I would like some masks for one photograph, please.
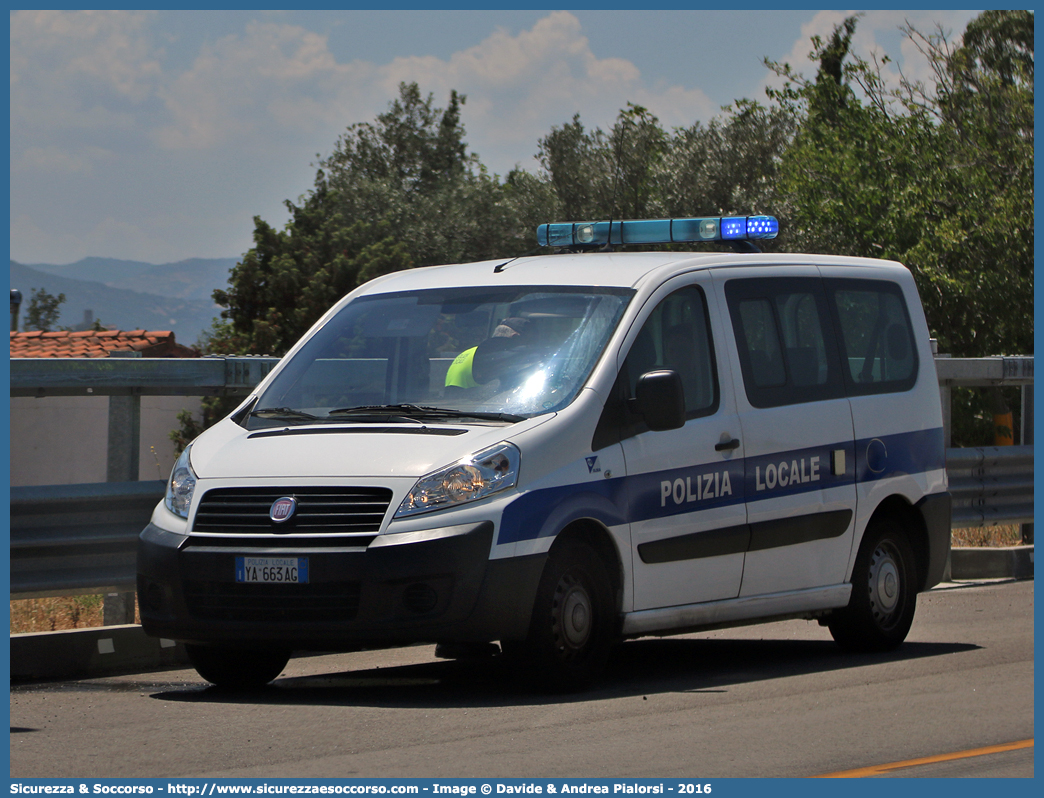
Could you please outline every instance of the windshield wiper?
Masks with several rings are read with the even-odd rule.
[[[508,413],[479,411],[468,411],[408,404],[395,404],[352,407],[336,409],[329,412],[329,416],[368,415],[388,414],[401,416],[412,419],[423,418],[451,418],[455,419],[468,418],[499,421],[511,423],[522,421],[526,417]]]
[[[525,420],[525,416],[503,412],[454,410],[437,408],[438,412],[448,418],[472,418],[482,420],[487,420],[500,421],[510,423],[516,423]]]
[[[340,408],[329,411],[327,418],[332,418],[338,416],[398,416],[410,420],[416,420],[417,415],[427,415],[430,409],[415,405],[403,403],[404,404],[380,405],[370,405]]]
[[[275,407],[273,408],[264,408],[252,411],[249,416],[267,419],[290,420],[300,420],[305,421],[314,420],[318,420],[318,417],[308,413],[287,407]]]

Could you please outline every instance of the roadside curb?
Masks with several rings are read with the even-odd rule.
[[[952,549],[950,560],[950,578],[955,579],[994,579],[999,578],[1022,579],[1030,579],[1034,577],[1034,545],[1008,547],[965,547]]]
[[[171,641],[146,636],[139,625],[114,626],[10,635],[10,682],[40,681],[75,678],[86,678],[165,669],[185,665],[188,661],[183,645]]]

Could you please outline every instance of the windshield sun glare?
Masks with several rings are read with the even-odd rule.
[[[560,409],[573,400],[596,364],[634,291],[588,287],[474,287],[363,296],[351,301],[313,335],[277,375],[255,406],[274,410],[252,414],[249,426],[352,420],[364,423],[371,418],[386,421],[474,417],[507,422]]]

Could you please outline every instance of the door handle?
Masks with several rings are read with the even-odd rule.
[[[717,443],[714,447],[716,451],[726,451],[738,449],[740,445],[740,440],[735,438],[730,439],[730,440]]]

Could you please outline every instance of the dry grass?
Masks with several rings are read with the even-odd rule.
[[[11,633],[39,632],[103,626],[103,595],[88,595],[86,596],[26,599],[10,602],[11,622]],[[994,547],[1020,545],[1021,533],[1019,525],[984,528],[953,529],[951,541],[953,547]]]
[[[84,596],[39,598],[10,601],[11,622],[10,627],[11,634],[34,632],[42,632],[103,626],[103,595],[86,595]]]
[[[999,547],[1021,545],[1021,528],[1017,525],[999,526],[987,528],[974,528],[954,529],[951,533],[951,545],[956,548],[961,547]]]

